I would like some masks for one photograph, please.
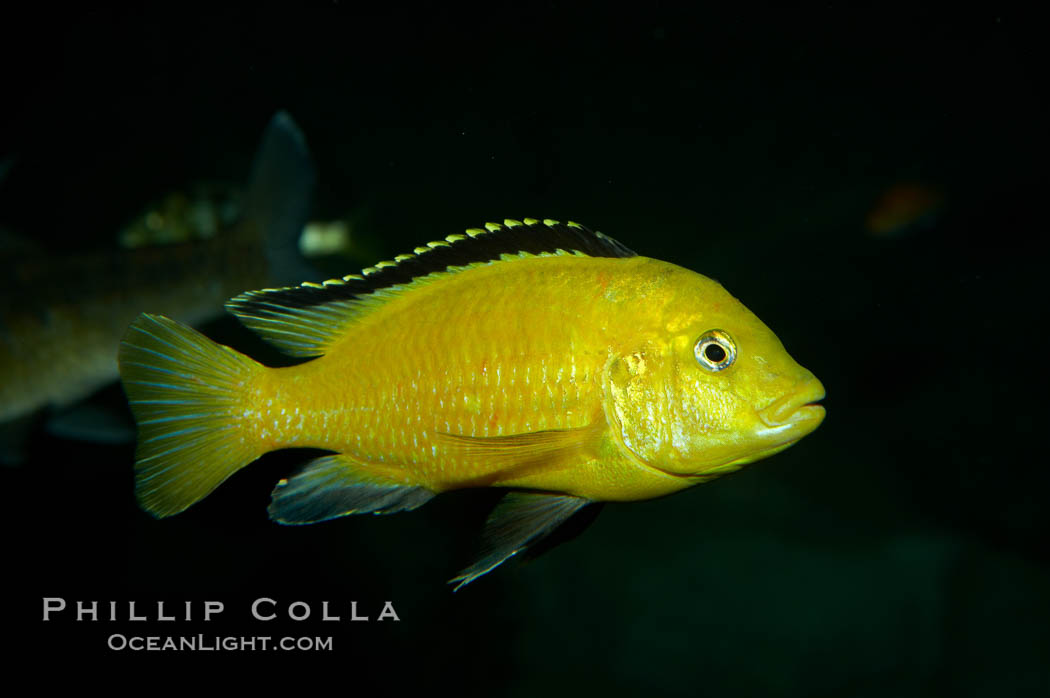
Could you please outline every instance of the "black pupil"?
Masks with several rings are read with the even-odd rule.
[[[720,363],[726,358],[726,352],[721,346],[716,343],[709,343],[704,350],[704,356],[710,361],[715,364]]]

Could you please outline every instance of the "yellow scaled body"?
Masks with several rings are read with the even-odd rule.
[[[363,294],[346,292],[342,283],[253,293],[231,300],[230,309],[277,346],[314,359],[290,368],[269,369],[166,320],[143,315],[126,338],[121,358],[125,384],[141,429],[138,493],[143,506],[159,515],[174,514],[204,496],[230,474],[265,452],[290,447],[324,448],[335,453],[277,488],[271,512],[280,522],[301,523],[365,511],[386,512],[414,508],[434,494],[462,487],[496,486],[546,493],[532,502],[567,509],[504,549],[499,560],[459,578],[468,582],[543,535],[583,502],[646,499],[677,491],[787,447],[820,425],[823,388],[811,373],[794,362],[772,332],[716,282],[672,264],[634,255],[614,241],[577,226],[526,220],[469,232],[480,240],[449,239],[469,252],[484,237],[531,229],[553,238],[551,251],[506,251],[496,258],[450,266]],[[610,256],[586,255],[558,237],[566,232],[587,238]],[[193,390],[166,382],[170,372],[195,375]],[[420,248],[411,263],[426,259],[429,248]],[[365,284],[368,274],[343,281]]]

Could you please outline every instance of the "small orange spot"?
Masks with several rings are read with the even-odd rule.
[[[905,182],[893,186],[886,190],[868,214],[865,223],[868,234],[874,237],[888,237],[899,236],[913,232],[918,228],[931,223],[941,208],[944,196],[934,188],[918,183]]]

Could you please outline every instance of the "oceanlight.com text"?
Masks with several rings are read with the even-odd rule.
[[[151,636],[117,634],[109,635],[106,646],[112,651],[179,651],[200,652],[227,651],[231,652],[248,651],[333,651],[333,640],[331,636],[326,637],[288,636],[281,637],[261,636],[222,636],[201,634],[180,636]]]

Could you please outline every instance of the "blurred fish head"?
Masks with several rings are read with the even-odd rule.
[[[825,416],[824,408],[816,403],[825,396],[823,385],[812,373],[798,364],[768,327],[718,283],[688,270],[671,266],[644,299],[652,308],[650,325],[640,331],[638,341],[627,341],[618,354],[610,358],[606,371],[606,414],[624,449],[645,466],[696,482],[732,471],[787,448],[817,428]]]

